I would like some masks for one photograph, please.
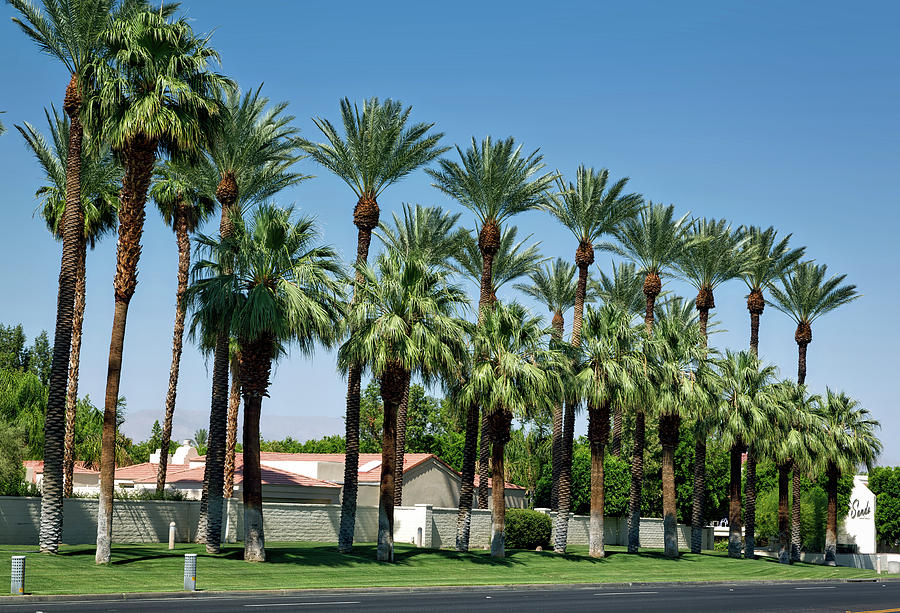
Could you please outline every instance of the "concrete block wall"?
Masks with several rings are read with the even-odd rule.
[[[455,548],[456,544],[458,508],[433,508],[432,513],[432,548]],[[491,511],[483,509],[473,509],[471,518],[469,548],[480,548],[489,546],[491,530]]]
[[[199,501],[115,501],[113,507],[113,541],[119,543],[153,543],[168,542],[169,522],[176,522],[176,541],[188,542],[194,538],[199,515]],[[12,497],[0,497],[0,544],[34,544],[38,542],[40,519],[40,498]],[[64,499],[64,518],[62,542],[66,544],[91,544],[96,542],[98,499]]]
[[[264,534],[267,541],[337,542],[340,523],[341,505],[283,503],[263,503]],[[378,508],[374,507],[357,507],[357,511],[354,538],[354,542],[375,542],[377,538]],[[224,524],[225,542],[243,542],[243,503],[233,499],[226,503]]]

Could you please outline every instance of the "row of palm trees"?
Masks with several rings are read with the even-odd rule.
[[[467,417],[457,548],[467,550],[477,464],[480,506],[486,506],[489,477],[493,486],[492,555],[504,556],[503,457],[512,419],[545,410],[553,413],[554,506],[558,511],[554,549],[566,551],[575,411],[587,404],[592,455],[592,555],[602,555],[602,460],[612,418],[614,440],[626,411],[635,417],[633,473],[629,523],[629,551],[638,547],[646,419],[657,419],[663,444],[664,507],[668,537],[675,533],[673,450],[682,419],[692,423],[696,433],[692,551],[701,548],[706,441],[711,432],[749,451],[748,474],[765,450],[749,430],[727,427],[722,410],[729,354],[720,362],[706,344],[715,288],[738,277],[748,284],[752,355],[758,351],[758,325],[768,289],[776,306],[796,319],[802,387],[812,321],[856,297],[855,288],[793,251],[772,229],[733,228],[723,220],[675,218],[674,207],[655,204],[625,190],[629,179],[611,180],[608,171],[579,166],[573,182],[547,170],[539,151],[525,152],[513,139],[473,141],[450,157],[432,123],[411,123],[411,108],[393,100],[340,101],[340,130],[323,117],[314,120],[325,140],[299,139],[283,104],[271,105],[258,89],[241,94],[229,79],[209,69],[219,59],[214,49],[169,7],[154,9],[138,0],[85,3],[46,1],[42,12],[24,0],[13,0],[23,31],[67,67],[71,75],[61,117],[48,114],[54,146],[49,146],[31,125],[19,128],[48,174],[48,186],[40,191],[48,226],[63,242],[56,334],[47,413],[41,549],[58,549],[65,478],[67,423],[76,399],[86,246],[118,225],[115,303],[106,393],[96,560],[109,562],[115,443],[115,415],[128,308],[136,287],[147,196],[152,196],[175,233],[179,256],[173,351],[163,429],[163,450],[169,446],[187,311],[193,308],[192,335],[214,358],[208,445],[199,534],[211,553],[220,550],[223,495],[231,492],[239,398],[244,401],[245,558],[265,559],[259,468],[259,417],[273,362],[290,343],[311,352],[316,344],[339,345],[339,366],[348,373],[346,455],[339,549],[351,550],[356,515],[360,382],[365,371],[378,379],[385,407],[378,557],[392,560],[393,506],[402,499],[402,465],[409,384],[413,376],[441,383]],[[261,202],[307,178],[291,167],[304,154],[346,182],[356,197],[352,220],[358,231],[354,280],[348,282],[334,252],[323,244],[312,221]],[[460,215],[434,208],[406,207],[391,227],[381,222],[378,200],[389,186],[435,161],[427,171],[437,188],[474,214],[474,233],[455,228]],[[513,216],[531,209],[547,210],[576,238],[574,261],[542,265],[535,247],[516,240]],[[551,329],[518,304],[500,304],[496,290],[526,273],[532,279],[526,290],[554,313]],[[802,454],[788,445],[809,422],[797,417],[784,433],[780,468],[799,479]],[[198,237],[203,257],[194,264],[194,283],[189,286],[190,234],[215,212],[221,206],[219,235]],[[589,272],[596,248],[616,252],[632,262],[594,280]],[[696,286],[698,297],[690,303],[665,295],[662,281],[674,274]],[[465,321],[467,299],[455,281],[458,276],[474,278],[480,287],[476,323]],[[373,233],[381,238],[386,248],[371,267],[367,262]],[[836,458],[827,469],[837,474],[864,456],[845,461]],[[165,487],[166,453],[161,454],[157,488]],[[572,334],[565,342],[563,316],[572,308]],[[799,546],[799,502],[795,496],[796,542]],[[635,330],[631,319],[642,312],[645,326]],[[603,306],[585,310],[585,304],[599,297]],[[813,402],[798,391],[797,406]]]

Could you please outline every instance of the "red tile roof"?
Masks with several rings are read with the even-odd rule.
[[[340,486],[334,483],[328,482],[270,467],[261,466],[261,476],[263,485],[290,485],[308,487],[318,487],[339,488]],[[184,484],[188,483],[203,484],[205,467],[197,467],[192,469],[177,470],[171,473],[167,472],[166,484]],[[241,483],[243,479],[243,465],[241,457],[236,457],[235,483]],[[155,472],[152,477],[138,480],[136,481],[142,483],[152,483],[156,481]]]
[[[74,463],[73,473],[78,474],[92,474],[99,475],[99,471],[88,468],[83,461],[78,461]],[[33,469],[35,475],[43,473],[44,462],[40,460],[27,460],[22,462],[25,467]]]
[[[526,488],[506,481],[505,485],[505,489],[521,490],[525,490]],[[479,487],[480,481],[479,475],[475,473],[474,480],[474,485],[476,488]],[[488,488],[492,487],[492,480],[490,477],[488,480]]]

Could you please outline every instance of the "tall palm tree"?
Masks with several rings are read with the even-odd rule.
[[[196,155],[205,140],[206,128],[218,113],[220,105],[217,100],[219,89],[232,86],[229,80],[209,70],[210,62],[218,62],[218,54],[209,44],[209,37],[196,35],[185,19],[172,20],[162,11],[142,10],[116,20],[100,36],[105,52],[85,68],[88,84],[83,113],[92,131],[101,135],[122,161],[124,169],[119,208],[119,237],[117,251],[117,270],[114,282],[115,301],[105,402],[96,562],[109,563],[112,526],[112,509],[116,421],[115,410],[118,397],[127,312],[136,287],[147,194],[157,156],[160,151],[175,155]]]
[[[530,274],[531,284],[516,284],[515,288],[538,301],[552,313],[551,325],[552,329],[551,338],[556,343],[563,343],[564,329],[564,313],[575,305],[577,286],[575,279],[576,266],[565,262],[562,258],[557,258],[552,265],[545,264],[540,268]],[[558,482],[563,462],[563,422],[564,402],[553,407],[551,448],[552,464],[551,510],[558,511]]]
[[[855,285],[843,283],[847,275],[834,275],[827,278],[827,265],[816,266],[813,261],[799,262],[780,279],[781,287],[775,286],[771,288],[774,307],[791,317],[796,322],[795,340],[798,346],[798,371],[797,380],[799,385],[805,385],[807,369],[807,348],[812,339],[812,323],[821,316],[857,299],[859,295]],[[795,496],[792,510],[791,547],[791,559],[799,562],[800,548],[800,520],[799,497]],[[793,480],[795,490],[800,487],[799,472],[795,470]]]
[[[66,397],[75,304],[83,230],[82,192],[81,185],[83,150],[83,132],[81,119],[84,71],[100,47],[100,34],[107,28],[115,6],[115,0],[99,0],[95,2],[76,2],[72,0],[45,1],[40,9],[27,0],[8,0],[19,14],[12,19],[41,50],[62,63],[70,75],[63,102],[63,109],[70,120],[65,167],[65,202],[62,231],[63,246],[60,269],[54,346],[45,419],[44,467],[41,506],[40,551],[56,553],[62,529],[64,477],[63,473]]]
[[[261,96],[261,87],[242,93],[235,88],[228,89],[222,96],[222,116],[209,133],[206,155],[194,166],[192,174],[197,185],[209,193],[214,193],[221,206],[220,235],[224,238],[230,237],[238,214],[289,186],[296,184],[309,177],[292,171],[293,164],[299,159],[296,137],[297,129],[291,126],[294,117],[285,113],[287,102],[271,104],[268,98]],[[213,368],[209,429],[210,440],[205,466],[197,533],[197,541],[206,543],[208,552],[219,552],[223,498],[229,395],[228,385],[231,338],[225,321],[212,340]]]
[[[496,142],[488,135],[479,146],[474,137],[465,152],[457,145],[456,149],[460,163],[444,158],[439,161],[439,169],[427,171],[434,180],[434,186],[473,212],[476,216],[478,237],[477,245],[481,258],[466,257],[467,261],[480,263],[478,318],[480,322],[484,308],[496,301],[496,284],[493,273],[495,260],[503,247],[503,223],[515,215],[537,207],[543,204],[556,177],[553,173],[542,173],[545,166],[538,149],[526,155],[512,137]],[[480,491],[479,502],[486,504],[486,473],[487,463],[483,453],[479,468]],[[487,418],[485,413],[482,417],[482,451],[486,449]],[[469,526],[468,515],[471,509],[460,507],[460,525]],[[531,270],[524,270],[519,274],[526,274]],[[459,262],[465,268],[464,261]]]
[[[687,222],[688,214],[676,219],[673,205],[666,206],[648,202],[637,217],[627,219],[616,229],[615,236],[621,246],[612,250],[629,259],[637,265],[639,274],[643,275],[643,291],[645,298],[645,330],[647,338],[652,334],[655,303],[662,290],[662,278],[667,276],[681,253],[689,226]],[[635,411],[635,418],[631,485],[628,512],[628,553],[638,553],[639,539],[645,432],[645,408],[638,406]]]
[[[722,444],[730,448],[729,525],[728,553],[730,557],[740,558],[742,553],[741,490],[741,473],[742,455],[749,442],[764,436],[769,422],[765,407],[775,402],[771,384],[776,374],[775,366],[762,364],[754,354],[747,352],[734,353],[726,349],[726,355],[719,363],[720,379],[722,387],[717,414]]]
[[[627,312],[632,318],[640,315],[645,307],[645,301],[642,278],[638,275],[634,262],[620,262],[613,267],[612,276],[608,276],[603,270],[599,270],[599,278],[593,279],[588,291],[593,293],[605,304],[612,304]],[[613,415],[612,438],[610,443],[611,453],[617,457],[621,457],[621,452],[623,425],[623,403],[617,403],[612,407]]]
[[[715,393],[716,383],[708,362],[708,354],[701,348],[699,323],[685,306],[685,301],[676,298],[657,308],[658,313],[652,335],[644,345],[644,351],[649,367],[651,387],[647,394],[658,415],[659,438],[662,449],[661,457],[665,556],[678,557],[677,528],[677,510],[675,486],[675,450],[678,444],[681,423],[684,418],[703,419]]]
[[[637,392],[637,385],[640,375],[640,363],[635,352],[637,341],[635,330],[630,324],[632,315],[615,303],[608,303],[596,310],[588,307],[585,321],[581,365],[576,377],[578,390],[587,402],[589,420],[588,435],[591,452],[591,494],[589,540],[589,552],[592,557],[604,557],[605,551],[603,542],[605,493],[604,480],[604,469],[605,447],[609,432],[610,407],[632,401]]]
[[[229,366],[231,381],[229,394],[226,437],[224,472],[223,497],[226,501],[233,497],[238,418],[241,402],[240,362],[241,358],[240,348],[236,339],[232,337]]]
[[[571,342],[572,347],[579,347],[581,334],[584,306],[586,300],[589,268],[594,261],[595,244],[605,235],[612,234],[624,220],[635,217],[644,202],[639,194],[623,194],[629,178],[623,178],[609,186],[609,173],[607,169],[596,170],[580,165],[576,172],[576,181],[567,183],[560,177],[556,178],[558,193],[546,202],[545,208],[571,232],[578,243],[575,252],[574,262],[578,269],[578,279],[574,309]],[[556,517],[554,550],[559,553],[564,553],[566,548],[568,521],[571,504],[571,459],[574,435],[575,411],[580,400],[575,396],[566,400],[563,429],[563,457],[558,486],[559,511]]]
[[[746,261],[746,268],[742,277],[749,290],[747,298],[747,307],[750,314],[750,350],[754,355],[758,354],[760,316],[763,312],[765,305],[764,290],[769,289],[773,283],[792,268],[803,255],[805,248],[790,249],[788,245],[791,238],[790,234],[776,242],[777,232],[774,227],[763,229],[750,226],[747,231],[748,239],[744,246]],[[747,441],[746,480],[745,538],[746,546],[745,557],[750,558],[755,557],[755,534],[756,474],[757,454],[753,446],[753,441]]]
[[[450,258],[458,249],[463,231],[455,226],[461,214],[445,212],[441,207],[426,207],[417,204],[414,208],[404,202],[402,221],[394,212],[393,217],[393,227],[380,223],[376,234],[389,251],[406,258],[412,257],[421,259],[427,266],[451,270]],[[406,443],[410,381],[404,387],[403,396],[397,410],[396,465],[394,488],[395,495],[394,506],[402,505],[403,471]]]
[[[825,398],[816,408],[816,413],[821,421],[821,434],[824,452],[819,458],[827,478],[826,490],[828,499],[826,532],[825,559],[826,565],[836,566],[837,522],[837,492],[839,479],[844,475],[856,470],[863,463],[870,469],[882,449],[882,444],[875,434],[875,430],[880,427],[879,421],[873,419],[869,411],[861,407],[858,401],[844,393],[827,389]]]
[[[65,409],[65,429],[63,467],[64,497],[72,496],[74,463],[75,429],[82,331],[86,301],[86,254],[88,245],[92,250],[100,239],[115,229],[117,217],[118,185],[121,180],[121,168],[108,149],[95,156],[89,156],[82,151],[80,186],[81,192],[80,205],[84,222],[83,233],[78,243],[79,250],[72,318],[72,327]],[[52,116],[45,110],[51,138],[49,143],[29,122],[17,127],[46,175],[47,183],[37,190],[36,197],[42,201],[41,214],[51,233],[57,239],[63,239],[63,220],[66,203],[66,160],[68,153],[70,121],[66,116],[61,116],[52,106]]]
[[[707,328],[710,309],[715,308],[714,291],[722,283],[741,276],[745,269],[745,254],[741,249],[746,240],[743,229],[733,230],[727,220],[699,219],[693,223],[684,248],[676,263],[679,275],[696,288],[698,292],[695,304],[698,312],[703,346],[707,345]],[[705,524],[706,470],[706,445],[708,424],[700,420],[696,422],[695,441],[692,518],[691,525],[691,553],[699,553],[702,547],[702,535]]]
[[[473,363],[471,376],[463,393],[463,398],[468,402],[480,404],[490,421],[492,479],[491,484],[492,504],[491,557],[505,558],[505,482],[504,455],[505,445],[509,441],[511,424],[514,417],[523,417],[535,407],[550,406],[556,401],[553,392],[559,390],[559,386],[553,384],[553,371],[561,371],[565,363],[555,350],[544,348],[542,338],[546,332],[540,318],[530,315],[524,307],[515,303],[506,306],[498,302],[482,310],[481,319],[473,339]]]
[[[447,282],[449,270],[429,266],[419,257],[389,253],[381,256],[373,268],[363,264],[358,269],[364,281],[357,287],[358,297],[348,318],[351,334],[339,351],[339,366],[347,369],[353,364],[364,364],[379,381],[384,410],[380,488],[377,556],[379,561],[393,561],[393,539],[395,495],[397,410],[408,387],[411,374],[417,372],[427,379],[436,374],[455,372],[460,358],[465,352],[466,324],[455,315],[468,303],[463,291]]]
[[[165,488],[169,445],[171,437],[183,342],[186,311],[186,292],[188,288],[188,277],[191,261],[190,235],[214,212],[214,194],[203,192],[202,183],[192,178],[190,166],[169,161],[157,167],[154,183],[150,186],[150,194],[156,203],[166,225],[172,228],[175,234],[178,254],[176,304],[173,335],[172,356],[161,439],[156,491],[161,494]]]
[[[201,237],[199,244],[209,252],[210,257],[197,263],[194,270],[197,281],[191,286],[189,298],[196,305],[193,326],[219,331],[226,320],[240,345],[241,386],[245,404],[243,466],[244,502],[244,560],[265,562],[259,432],[262,398],[267,396],[272,363],[289,346],[297,347],[303,354],[310,354],[318,342],[328,345],[338,339],[335,331],[343,317],[343,273],[337,254],[331,247],[320,245],[320,236],[312,218],[293,219],[293,210],[261,205],[253,214],[245,230],[235,215],[232,237],[222,239]]]
[[[346,98],[340,101],[343,138],[331,122],[322,117],[313,120],[328,142],[316,143],[302,139],[300,146],[317,162],[347,183],[357,197],[352,220],[358,231],[356,265],[366,264],[373,230],[378,227],[380,210],[376,200],[386,188],[440,156],[447,149],[438,145],[444,133],[430,132],[434,123],[408,123],[412,107],[404,107],[400,102],[388,99],[382,102],[375,98],[364,101],[362,110]],[[338,549],[347,554],[352,550],[356,516],[358,481],[360,380],[363,364],[349,367],[345,423],[346,457]],[[361,276],[357,275],[357,286],[362,281]]]

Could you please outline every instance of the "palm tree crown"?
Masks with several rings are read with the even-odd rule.
[[[448,212],[439,207],[427,207],[417,204],[413,207],[404,202],[402,219],[393,213],[393,228],[382,222],[376,234],[389,250],[405,257],[422,258],[428,265],[450,267],[449,259],[459,250],[463,230],[455,226],[461,214]]]
[[[150,188],[149,193],[156,203],[165,224],[174,229],[177,222],[182,219],[186,226],[186,231],[191,234],[214,213],[215,207],[214,194],[202,188],[209,186],[194,181],[195,177],[193,173],[195,166],[169,160],[157,166],[154,181]]]
[[[643,292],[643,282],[637,271],[634,262],[620,262],[613,267],[612,276],[608,276],[603,270],[599,270],[599,278],[594,279],[588,289],[589,293],[593,293],[606,304],[614,304],[632,316],[640,314],[645,305],[645,298]]]
[[[531,284],[516,284],[515,288],[545,305],[552,314],[554,329],[562,326],[562,319],[566,311],[574,306],[575,302],[576,285],[575,280],[576,267],[561,258],[557,258],[552,264],[546,264],[530,273]],[[562,339],[561,334],[558,340]]]
[[[517,240],[518,228],[514,226],[507,226],[503,230],[498,248],[492,260],[490,294],[495,299],[498,291],[506,284],[516,279],[534,272],[544,260],[539,251],[540,242],[527,244],[532,235],[527,236],[521,240]],[[455,271],[476,283],[480,283],[483,270],[483,258],[477,242],[470,231],[462,231],[459,237],[459,247],[453,255]]]
[[[846,394],[827,388],[825,397],[818,404],[815,411],[821,422],[822,428],[820,434],[824,453],[820,457],[824,464],[832,464],[840,474],[847,474],[855,471],[862,465],[871,468],[883,448],[874,431],[880,427],[879,422],[873,418],[868,410],[860,406],[859,402]]]
[[[726,350],[726,354],[718,363],[721,388],[717,419],[720,425],[721,438],[723,445],[730,447],[734,445],[743,446],[764,436],[771,422],[767,407],[775,401],[772,383],[777,372],[774,366],[763,363],[751,353]]]
[[[752,226],[747,229],[747,238],[743,248],[745,252],[744,270],[742,277],[751,294],[755,296],[753,302],[748,296],[748,309],[761,315],[765,303],[761,295],[763,290],[770,289],[773,283],[791,270],[804,254],[805,247],[790,249],[788,244],[793,235],[789,234],[777,242],[777,232],[774,227],[763,229]]]

